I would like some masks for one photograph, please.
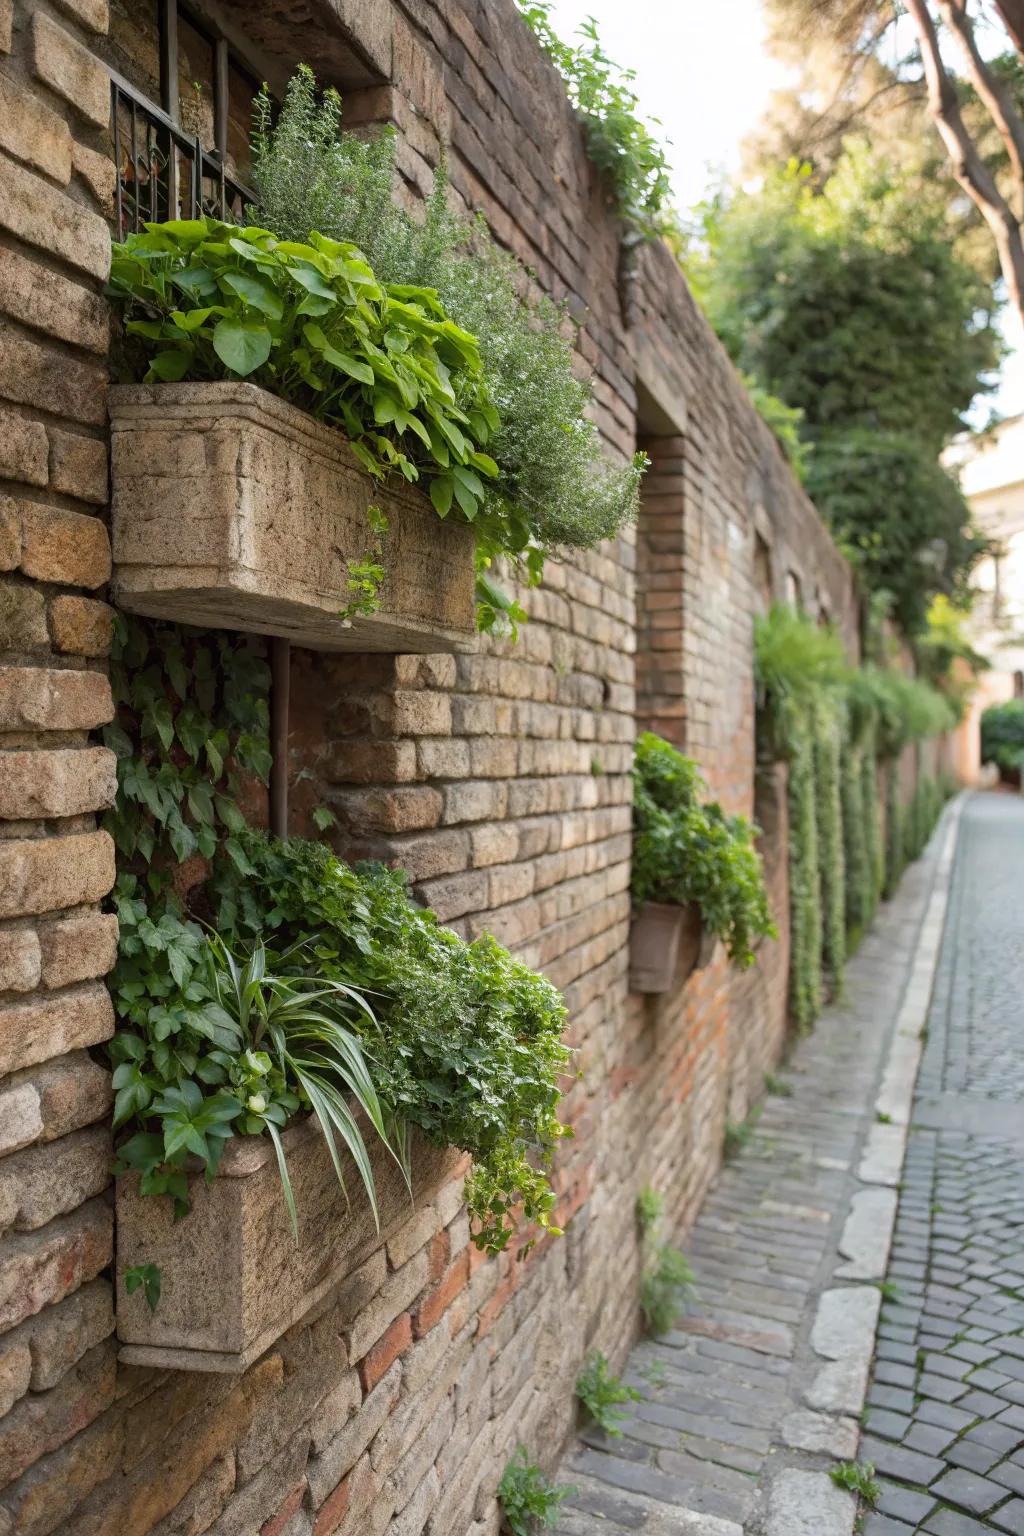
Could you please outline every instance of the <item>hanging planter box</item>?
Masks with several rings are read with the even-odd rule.
[[[139,1195],[137,1174],[119,1177],[116,1188],[117,1272],[117,1322],[121,1359],[129,1363],[176,1370],[242,1372],[384,1242],[456,1172],[464,1154],[432,1147],[421,1137],[413,1136],[413,1199],[395,1162],[378,1141],[369,1143],[380,1211],[379,1233],[354,1164],[343,1158],[350,1205],[340,1187],[317,1123],[306,1119],[287,1130],[283,1137],[298,1214],[298,1240],[292,1231],[272,1145],[266,1137],[239,1137],[229,1141],[217,1175],[209,1185],[200,1171],[190,1176],[191,1211],[175,1222],[170,1198]],[[149,1309],[141,1288],[128,1297],[123,1283],[126,1268],[155,1263],[161,1272],[161,1296],[155,1311]]]
[[[474,539],[469,527],[441,521],[422,492],[382,487],[369,479],[340,433],[254,385],[239,381],[114,387],[110,392],[114,601],[125,610],[178,622],[281,636],[312,649],[425,653],[471,649],[475,635]],[[348,587],[348,565],[374,554],[366,508],[377,504],[389,520],[380,562],[386,571],[376,614],[342,617],[353,596]]]
[[[699,909],[694,902],[683,905],[646,902],[634,912],[630,932],[630,991],[644,994],[664,994],[683,982],[699,964],[708,962],[713,946],[703,943]]]

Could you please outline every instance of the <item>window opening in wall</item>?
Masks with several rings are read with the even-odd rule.
[[[159,53],[160,103],[154,102],[122,75],[112,71],[112,119],[115,161],[118,169],[115,212],[117,238],[140,230],[145,222],[207,215],[238,221],[252,195],[245,181],[251,169],[249,138],[252,103],[260,82],[217,28],[178,0],[156,0],[155,19]]]
[[[1024,671],[1016,670],[1013,676],[1014,699],[1024,699]]]

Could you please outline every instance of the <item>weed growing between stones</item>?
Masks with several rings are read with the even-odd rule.
[[[610,1371],[608,1360],[600,1351],[594,1350],[588,1357],[577,1379],[575,1388],[576,1394],[594,1422],[610,1436],[621,1437],[620,1424],[628,1417],[621,1409],[621,1403],[640,1400],[640,1393],[623,1383],[620,1378]]]
[[[576,1489],[570,1485],[557,1485],[543,1473],[538,1464],[532,1461],[526,1448],[520,1444],[504,1470],[498,1489],[498,1498],[510,1536],[534,1536],[538,1528],[552,1528],[556,1522],[561,1505]]]
[[[831,1468],[829,1474],[833,1482],[839,1487],[856,1495],[873,1507],[881,1496],[882,1488],[875,1479],[875,1468],[871,1462],[843,1462]]]
[[[642,1233],[642,1268],[640,1286],[640,1304],[647,1327],[655,1335],[668,1333],[695,1293],[694,1273],[682,1252],[661,1240],[660,1232],[664,1209],[664,1197],[647,1185],[638,1195],[636,1210]]]

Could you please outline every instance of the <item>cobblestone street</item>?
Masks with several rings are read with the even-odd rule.
[[[893,1288],[882,1309],[878,1355],[869,1395],[862,1455],[876,1463],[884,1487],[878,1512],[866,1521],[865,1536],[978,1536],[981,1532],[1024,1533],[1024,1051],[1022,1041],[1024,966],[1024,801],[1011,796],[975,796],[967,802],[915,1105],[888,1279]]]
[[[560,1473],[576,1490],[563,1508],[559,1536],[742,1536],[872,1536],[1024,1534],[1024,1051],[1019,1040],[1024,980],[1024,801],[1008,795],[975,795],[949,807],[923,859],[910,869],[850,966],[845,1002],[827,1010],[811,1036],[798,1044],[743,1149],[722,1171],[686,1244],[700,1294],[674,1332],[635,1347],[623,1376],[640,1394],[618,1439],[590,1429]],[[883,1490],[876,1512],[868,1512],[828,1477],[837,1460],[873,1460]]]

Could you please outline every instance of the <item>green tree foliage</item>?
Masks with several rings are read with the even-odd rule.
[[[850,142],[832,172],[822,182],[798,162],[769,170],[756,188],[726,188],[704,208],[687,257],[687,269],[710,319],[742,373],[801,413],[800,432],[808,448],[805,477],[808,491],[863,571],[869,589],[890,591],[898,620],[909,632],[920,628],[933,593],[959,594],[983,545],[969,530],[969,513],[958,488],[938,463],[940,451],[978,395],[991,388],[1000,353],[992,288],[953,249],[943,203],[921,195],[863,143]]]
[[[981,719],[981,754],[983,762],[995,764],[1002,775],[1007,777],[1019,773],[1024,767],[1024,700],[1014,699],[1000,705],[992,706],[985,710]]]
[[[971,570],[986,548],[986,539],[971,527],[969,509],[957,484],[941,465],[933,449],[912,436],[856,428],[849,431],[830,431],[817,438],[805,478],[808,493],[828,520],[838,540],[862,574],[869,589],[890,594],[892,615],[907,634],[918,634],[925,628],[930,604],[937,593],[964,601]]]
[[[992,291],[951,249],[943,211],[913,198],[891,169],[861,144],[852,144],[820,191],[805,166],[794,162],[767,175],[760,190],[726,189],[707,209],[701,232],[707,248],[693,276],[710,319],[739,367],[803,414],[808,435],[857,426],[916,437],[937,451],[963,424],[963,415],[981,389],[994,387],[985,377],[999,359]]]
[[[732,959],[742,967],[754,963],[754,946],[761,937],[776,935],[768,905],[761,862],[754,846],[756,830],[744,817],[726,815],[719,803],[704,799],[706,789],[695,762],[652,733],[643,733],[638,740],[633,772],[634,794],[634,840],[631,891],[635,902],[697,903],[705,929],[723,939]]]

